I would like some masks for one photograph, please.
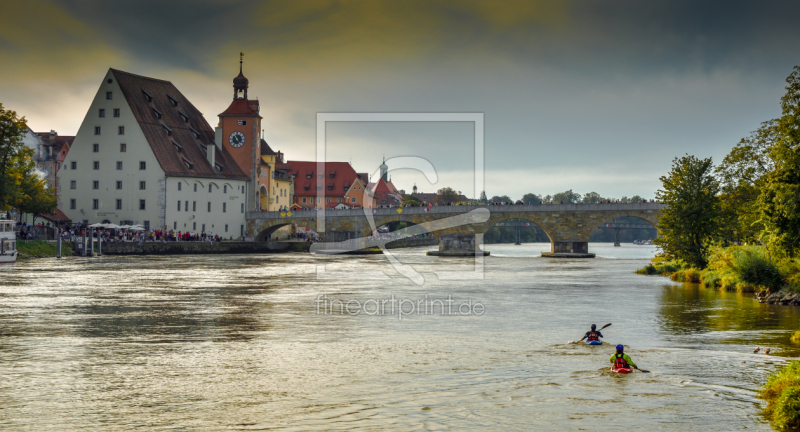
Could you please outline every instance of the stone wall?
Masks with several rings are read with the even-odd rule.
[[[242,242],[226,241],[210,244],[206,242],[144,242],[140,244],[136,242],[116,243],[103,243],[101,252],[105,255],[167,255],[190,254],[242,254],[296,252],[307,252],[310,246],[309,242]],[[75,242],[77,254],[79,249],[79,242]],[[98,247],[95,243],[95,252]]]

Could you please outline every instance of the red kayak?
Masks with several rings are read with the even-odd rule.
[[[611,367],[611,372],[627,374],[632,372],[632,369],[628,368],[617,368]]]

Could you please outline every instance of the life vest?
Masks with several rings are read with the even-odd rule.
[[[590,341],[598,341],[599,339],[598,332],[594,331],[590,331],[589,333],[588,331],[588,336],[587,340]]]
[[[615,359],[613,368],[616,369],[625,368],[629,369],[630,367],[626,360],[624,358],[624,353],[618,353],[616,354],[615,355]]]

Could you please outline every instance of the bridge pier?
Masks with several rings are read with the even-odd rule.
[[[456,233],[452,234],[442,234],[438,236],[439,242],[439,251],[428,251],[426,255],[433,256],[462,257],[468,256],[471,257],[477,256],[487,256],[491,253],[480,249],[480,245],[475,242],[476,235],[472,234],[467,234]]]
[[[543,252],[541,257],[560,258],[594,258],[595,254],[588,252],[588,241],[576,241],[570,240],[568,241],[551,241],[551,252]]]

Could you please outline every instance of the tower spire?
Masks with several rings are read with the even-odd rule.
[[[243,74],[243,52],[240,52],[240,71],[238,76],[233,79],[234,95],[234,99],[247,99],[247,90],[249,85],[249,81]],[[244,95],[240,95],[241,92]]]

